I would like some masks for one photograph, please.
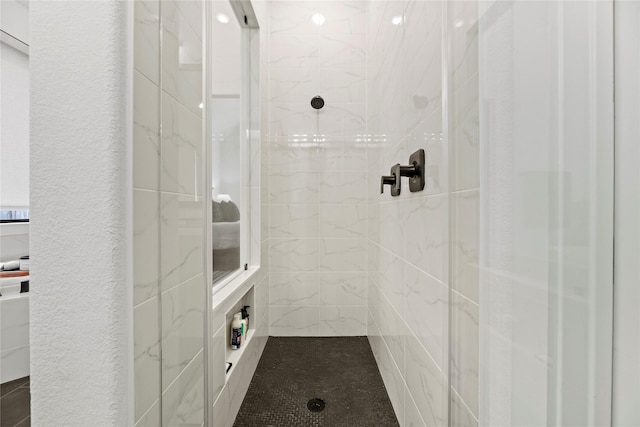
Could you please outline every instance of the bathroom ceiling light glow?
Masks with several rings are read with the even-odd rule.
[[[402,16],[394,16],[392,19],[392,24],[395,25],[399,25],[402,21],[403,20]]]
[[[200,103],[199,106],[200,109],[203,109],[204,106],[203,103]]]
[[[312,20],[314,24],[319,26],[324,24],[323,23],[325,22],[325,18],[322,14],[318,13],[316,13],[312,16]]]
[[[230,18],[225,14],[223,13],[219,13],[216,15],[216,19],[221,23],[225,24],[229,22],[230,22]]]
[[[465,23],[461,20],[457,20],[454,24],[455,28],[461,28],[464,24]]]

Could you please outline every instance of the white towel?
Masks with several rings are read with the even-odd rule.
[[[20,265],[19,260],[15,260],[13,261],[9,261],[2,263],[0,263],[0,271],[4,270],[5,271],[19,270]]]

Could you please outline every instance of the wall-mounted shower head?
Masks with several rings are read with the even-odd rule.
[[[323,107],[325,103],[322,97],[320,96],[314,96],[311,101],[311,105],[313,108],[318,110],[319,109],[323,108]]]

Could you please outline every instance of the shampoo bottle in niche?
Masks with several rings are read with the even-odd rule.
[[[242,322],[240,313],[236,313],[231,324],[231,349],[236,350],[240,348],[242,343]]]
[[[241,310],[242,315],[242,319],[246,322],[246,325],[245,332],[248,332],[249,328],[249,315],[247,309],[251,307],[249,306],[244,306]]]
[[[243,340],[247,339],[246,338],[246,335],[248,330],[248,326],[246,320],[242,311],[238,312],[237,315],[239,315],[241,320],[241,325]]]

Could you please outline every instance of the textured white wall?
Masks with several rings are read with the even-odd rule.
[[[128,4],[124,2],[32,2],[31,7],[31,252],[31,371],[32,425],[39,426],[131,425],[133,419],[130,380],[132,376],[132,288],[130,234],[131,188],[127,109],[130,90],[128,82]]]

